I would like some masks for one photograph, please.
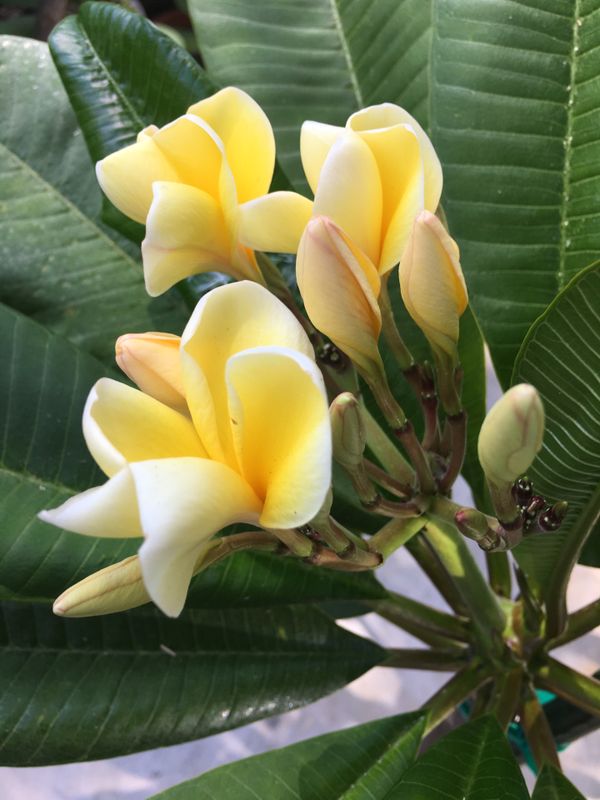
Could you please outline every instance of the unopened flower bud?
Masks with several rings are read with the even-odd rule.
[[[68,617],[84,617],[101,615],[123,611],[148,603],[150,599],[143,583],[139,558],[137,554],[92,574],[69,588],[54,601],[53,610],[56,615]]]
[[[537,391],[532,385],[520,384],[511,388],[492,408],[484,420],[479,436],[478,445],[479,460],[488,479],[496,484],[512,484],[517,478],[528,470],[541,447],[544,429],[544,409]]]
[[[366,442],[366,431],[361,417],[359,403],[355,396],[349,392],[344,392],[336,397],[331,404],[330,412],[334,458],[346,469],[351,472],[361,465]]]
[[[353,240],[338,226],[327,217],[315,217],[306,227],[299,246],[296,269],[297,281],[308,315],[315,326],[333,341],[335,345],[351,359],[363,374],[378,380],[383,368],[377,344],[381,329],[381,316],[378,303],[380,288],[380,278],[374,264]]]
[[[144,392],[170,407],[180,410],[187,409],[181,373],[179,349],[180,345],[180,337],[164,333],[149,332],[141,334],[125,334],[116,341],[116,361],[123,372]]]
[[[438,218],[428,211],[423,211],[416,218],[400,263],[400,287],[403,300],[409,314],[424,334],[433,348],[446,354],[455,360],[459,333],[459,320],[468,303],[467,291],[459,259],[459,249]]]

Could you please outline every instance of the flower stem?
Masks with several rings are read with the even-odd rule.
[[[425,494],[435,494],[435,484],[429,463],[426,455],[415,433],[412,423],[408,420],[401,426],[394,429],[394,432],[406,451],[415,470],[418,479],[421,492]]]
[[[462,468],[466,451],[467,435],[467,416],[466,411],[462,410],[455,414],[447,417],[447,423],[449,427],[450,435],[450,458],[444,474],[439,482],[440,491],[445,492],[449,490],[456,480]]]
[[[549,642],[549,650],[565,644],[586,634],[600,624],[600,597],[598,599],[576,611],[568,617],[565,628],[561,634]]]
[[[414,471],[369,411],[363,401],[361,405],[361,415],[365,427],[367,439],[367,445],[374,455],[379,461],[387,472],[396,479],[404,483],[410,484],[414,482]]]
[[[544,664],[536,673],[536,683],[571,702],[592,715],[600,716],[600,681],[593,677],[582,674],[552,658],[548,657]]]
[[[384,336],[389,347],[396,360],[403,371],[409,370],[414,364],[414,360],[410,351],[404,342],[400,334],[396,324],[389,294],[388,286],[389,274],[381,280],[381,287],[379,299],[379,303],[382,317],[382,327]]]
[[[408,551],[431,581],[437,590],[455,613],[468,618],[469,613],[456,584],[423,531],[405,543]]]
[[[380,665],[386,667],[447,672],[456,672],[465,666],[466,655],[458,655],[454,652],[450,652],[439,649],[390,649],[388,658]]]
[[[405,544],[423,528],[425,523],[424,518],[420,516],[407,519],[399,518],[392,519],[375,534],[372,536],[368,543],[369,550],[379,553],[385,559],[395,551]]]

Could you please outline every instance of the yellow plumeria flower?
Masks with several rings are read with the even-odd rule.
[[[423,210],[414,221],[411,234],[400,263],[400,285],[403,301],[410,315],[426,336],[433,348],[448,356],[453,362],[456,358],[459,333],[459,320],[468,305],[467,290],[459,259],[459,248],[438,218],[429,212]]]
[[[167,614],[175,617],[182,609],[195,564],[207,540],[227,525],[243,521],[270,529],[291,529],[309,522],[321,508],[331,482],[331,436],[326,393],[311,344],[297,320],[285,306],[260,285],[245,281],[216,288],[199,302],[176,349],[167,341],[150,343],[161,350],[156,364],[166,375],[165,381],[150,380],[147,363],[138,371],[139,361],[129,361],[127,373],[147,387],[150,395],[110,379],[102,379],[92,388],[83,416],[83,432],[90,451],[109,481],[74,497],[56,509],[42,512],[41,518],[64,529],[92,536],[145,537],[138,556],[148,596]],[[152,396],[164,392],[165,382],[174,390],[174,402],[170,406]],[[177,388],[181,386],[187,404],[183,414]],[[121,339],[121,355],[130,346]]]
[[[418,122],[403,109],[393,104],[385,103],[366,108],[350,116],[344,128],[312,121],[303,123],[301,134],[301,156],[304,169],[315,198],[313,215],[329,217],[352,238],[383,276],[400,260],[414,218],[423,209],[436,211],[442,188],[442,169],[433,146]]]
[[[254,201],[268,192],[274,170],[275,146],[272,128],[265,114],[251,97],[237,88],[229,87],[189,107],[187,114],[159,129],[152,125],[140,132],[136,143],[114,153],[99,162],[96,168],[99,183],[111,202],[131,219],[146,224],[146,236],[142,245],[145,281],[149,295],[159,295],[183,278],[199,272],[214,270],[227,273],[238,279],[262,280],[252,249],[242,244],[240,228],[248,228],[254,215]],[[269,196],[266,204],[273,214],[285,217],[289,210],[298,207],[305,209],[298,227],[304,223],[309,202],[290,192],[279,192]],[[296,233],[296,246],[301,230],[301,226]]]

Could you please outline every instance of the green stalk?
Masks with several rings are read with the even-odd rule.
[[[421,532],[406,543],[406,548],[453,611],[457,614],[463,616],[468,616],[468,611],[457,586],[424,533]]]
[[[414,472],[409,464],[368,410],[363,402],[361,406],[361,415],[365,428],[368,447],[390,475],[404,483],[412,484],[414,480]]]
[[[489,582],[492,589],[497,595],[506,598],[510,598],[512,590],[512,580],[509,557],[506,552],[497,552],[495,553],[486,553],[486,561],[487,565]]]
[[[468,610],[473,623],[474,634],[487,655],[498,654],[503,647],[502,635],[506,622],[505,616],[496,598],[479,569],[462,537],[454,527],[438,520],[427,522],[426,534],[455,583]]]
[[[385,276],[381,283],[379,302],[381,313],[383,334],[390,349],[396,360],[403,371],[409,370],[414,364],[414,360],[408,348],[404,342],[398,330],[393,313],[388,288],[388,282],[389,276]]]
[[[549,657],[536,674],[536,684],[551,691],[576,705],[594,716],[600,716],[600,681],[590,676],[585,675]]]
[[[371,603],[371,607],[382,616],[402,628],[407,624],[418,629],[421,628],[442,637],[459,642],[469,643],[469,632],[467,621],[431,607],[410,598],[390,592],[388,599]]]
[[[465,666],[466,655],[458,655],[453,651],[418,649],[414,649],[390,649],[388,658],[380,665],[385,667],[433,671],[456,672]]]
[[[424,704],[423,709],[427,709],[429,713],[425,731],[425,735],[431,732],[465,700],[478,689],[492,678],[493,672],[491,665],[482,665],[480,661],[474,660],[460,671]]]
[[[379,553],[385,559],[415,536],[425,526],[425,521],[422,516],[408,518],[393,518],[387,523],[375,534],[371,538],[368,542],[369,550]]]
[[[589,632],[600,625],[600,598],[568,616],[565,628],[561,635],[549,642],[548,649],[554,649],[582,636]]]
[[[537,766],[540,770],[544,764],[549,763],[561,771],[561,767],[554,738],[548,720],[533,688],[528,687],[525,700],[522,705],[520,716],[525,735],[534,757]]]

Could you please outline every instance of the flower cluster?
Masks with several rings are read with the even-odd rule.
[[[288,552],[329,566],[372,569],[389,549],[399,519],[420,517],[437,491],[445,494],[461,469],[466,419],[459,399],[458,354],[459,319],[468,302],[457,246],[437,214],[442,188],[442,170],[432,144],[418,123],[403,109],[388,103],[358,111],[341,127],[309,121],[302,126],[300,153],[313,201],[291,191],[268,193],[275,164],[275,138],[264,112],[246,93],[230,87],[190,107],[185,115],[160,129],[153,125],[140,132],[136,143],[103,159],[96,167],[101,188],[123,213],[147,227],[142,252],[146,288],[151,295],[160,294],[185,277],[206,270],[225,272],[237,280],[202,297],[180,339],[167,333],[126,334],[116,342],[117,364],[138,388],[104,378],[92,388],[83,416],[83,429],[88,448],[108,480],[40,516],[63,529],[91,536],[144,537],[139,554],[69,589],[55,604],[56,613],[104,613],[151,599],[168,615],[180,614],[193,573],[202,567],[220,529],[242,521],[262,530]],[[352,394],[339,395],[330,415],[324,380],[312,347],[324,334],[367,382],[412,464],[394,452],[391,476],[362,456],[375,422],[364,428],[360,401]],[[363,504],[393,520],[369,544],[330,517],[332,440],[337,460],[345,467]],[[403,304],[429,342],[438,368],[437,385],[447,417],[444,434],[428,400],[435,383],[425,366],[414,364],[391,321],[386,282],[398,264]],[[384,329],[422,403],[427,427],[421,443],[388,387],[378,339]],[[491,477],[513,480],[530,463],[541,438],[541,425],[513,435],[519,454],[506,456],[498,474],[498,446],[504,439],[490,420],[481,450],[483,467]],[[275,297],[256,251],[297,253],[297,282],[310,323]],[[377,482],[397,498],[382,498]],[[263,542],[250,532],[244,542]],[[340,391],[332,381],[328,398]]]

